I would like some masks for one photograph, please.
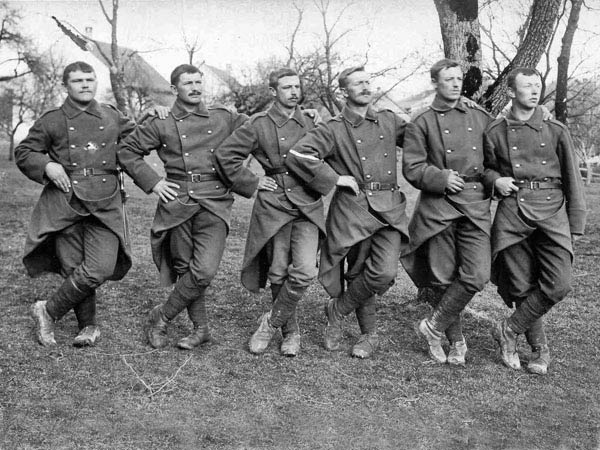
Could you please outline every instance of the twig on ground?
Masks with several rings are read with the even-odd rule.
[[[172,385],[179,373],[183,368],[191,360],[192,356],[191,354],[178,369],[174,372],[175,373],[162,382],[147,383],[137,372],[130,363],[126,360],[125,356],[122,356],[122,359],[125,364],[133,373],[137,379],[144,387],[148,392],[148,394],[151,398],[161,392],[166,393],[172,392],[176,388]],[[165,390],[168,386],[170,389]]]
[[[159,351],[159,349],[153,349],[145,352],[135,353],[114,353],[94,352],[85,353],[88,355],[93,355],[112,356],[116,356],[123,357],[127,356],[129,357],[136,356],[140,356],[150,354]]]

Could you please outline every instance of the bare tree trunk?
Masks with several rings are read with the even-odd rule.
[[[464,73],[463,90],[463,95],[471,97],[477,93],[481,87],[482,83],[481,61],[482,59],[480,37],[480,26],[478,16],[478,0],[434,0],[435,5],[438,13],[444,48],[445,57],[460,62]]]
[[[15,143],[14,134],[11,134],[9,137],[9,148],[8,161],[14,161],[15,156],[14,153]]]
[[[510,71],[517,67],[536,67],[547,46],[552,34],[559,11],[561,0],[534,0],[531,12],[531,17],[527,33],[523,42],[512,61],[506,66],[498,78],[487,90],[482,98],[482,102],[486,109],[493,115],[497,115],[508,102],[506,79]]]
[[[111,86],[116,103],[117,108],[124,113],[128,113],[127,102],[127,98],[125,90],[124,75],[124,69],[121,63],[120,58],[117,36],[118,14],[119,0],[112,0],[112,17],[109,16],[103,4],[102,0],[98,0],[105,18],[111,26],[111,64],[109,68]]]
[[[578,22],[583,0],[571,0],[571,9],[566,29],[562,41],[561,53],[558,58],[556,94],[555,99],[555,115],[558,120],[566,124],[568,113],[567,97],[568,93],[568,73],[571,49],[572,44],[575,32],[578,27]]]

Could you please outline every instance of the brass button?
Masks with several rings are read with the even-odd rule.
[[[192,190],[190,190],[189,193],[192,194],[195,192]]]
[[[469,127],[466,129],[470,132],[473,130],[471,129],[473,128]]]
[[[447,149],[446,151],[447,153],[451,153],[453,151],[451,149]]]
[[[540,145],[541,147],[545,147],[546,144],[545,143],[541,143]]]
[[[387,157],[388,155],[388,153],[384,153],[384,157]]]
[[[213,153],[214,153],[214,149],[210,149],[210,152]]]
[[[384,136],[382,135],[379,136],[380,139],[384,139]]]
[[[102,164],[105,165],[106,163],[106,161],[102,161]]]
[[[547,163],[544,159],[541,163],[543,164],[541,165],[545,165]]]
[[[106,143],[101,143],[101,146],[104,147],[106,146]]]
[[[70,144],[70,148],[76,148],[76,146],[72,144],[71,146]]]
[[[546,197],[546,200],[551,200],[551,196],[547,196],[549,197]]]
[[[472,147],[473,150],[477,150],[477,147],[475,146]]]
[[[367,174],[366,177],[368,179],[372,178],[371,177],[371,175]]]
[[[440,116],[443,117],[446,115],[443,113],[441,113]]]
[[[187,153],[184,153],[184,156],[189,156],[189,153],[185,152]]]
[[[70,131],[74,131],[75,129],[75,128],[71,126],[70,128],[69,126],[69,129]]]
[[[362,144],[362,140],[361,139],[357,139],[356,142],[360,144],[361,142]]]
[[[450,132],[450,131],[446,129],[445,131],[444,129],[444,132],[445,134],[449,134]]]
[[[162,144],[163,147],[167,147],[167,145],[166,144]]]
[[[514,164],[516,165],[514,166],[518,168],[522,166],[521,165],[520,163],[516,163],[518,164]]]
[[[185,135],[180,136],[183,138],[181,139],[185,139],[188,137]]]
[[[386,173],[391,174],[392,174],[392,171],[389,171]]]
[[[212,134],[212,130],[208,130],[207,132],[208,134]]]
[[[285,141],[287,139],[285,137],[281,137],[280,139],[281,141]]]
[[[364,157],[363,155],[361,158],[362,161],[365,161],[366,159],[365,155]]]
[[[192,171],[188,171],[188,174],[192,174]]]
[[[368,192],[368,195],[371,196],[372,196],[372,192]]]
[[[104,178],[103,177],[102,182],[106,182],[106,179]]]
[[[284,153],[283,158],[286,158],[287,156],[287,154],[285,154]]]
[[[78,182],[79,181],[75,180],[74,179],[73,184],[78,184]]]
[[[100,130],[104,130],[106,128],[104,126],[100,126],[99,128]]]
[[[513,145],[512,150],[517,150],[517,148],[518,147],[514,146]]]

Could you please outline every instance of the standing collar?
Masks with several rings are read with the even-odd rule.
[[[527,121],[523,121],[516,118],[514,116],[511,109],[507,115],[506,120],[508,124],[516,124],[514,125],[521,124],[526,125],[535,130],[541,129],[543,124],[543,114],[540,107],[537,105],[533,114]]]
[[[451,110],[456,109],[461,112],[466,113],[466,107],[462,100],[462,98],[457,101],[456,105],[451,106],[445,101],[440,98],[436,95],[430,107],[437,112],[446,112]]]
[[[62,106],[62,109],[67,117],[71,119],[85,112],[93,115],[99,118],[102,118],[102,111],[99,103],[94,99],[90,102],[86,109],[79,109],[69,96],[65,101]]]
[[[297,105],[292,116],[289,116],[277,106],[277,103],[275,103],[267,110],[267,115],[272,119],[276,126],[280,128],[285,125],[288,121],[292,119],[296,121],[300,126],[304,127],[303,117],[301,108]]]
[[[193,114],[205,117],[209,117],[208,109],[207,109],[206,105],[202,102],[197,105],[196,106],[193,111],[186,110],[182,103],[179,99],[176,99],[171,109],[171,113],[175,119],[179,120],[187,117],[192,114]]]
[[[364,118],[359,114],[350,109],[346,104],[341,113],[344,118],[355,127],[359,126],[365,119],[375,122],[377,121],[377,117],[375,111],[370,104]]]

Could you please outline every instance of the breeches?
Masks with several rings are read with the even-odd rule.
[[[544,296],[555,304],[560,301],[571,291],[572,273],[572,260],[570,252],[549,239],[544,232],[536,230],[527,238],[499,252],[494,262],[494,270],[498,286],[498,291],[507,304],[520,300],[528,296],[530,292],[539,289]]]
[[[179,276],[189,272],[197,286],[208,286],[216,273],[224,251],[227,234],[227,227],[225,222],[217,216],[206,210],[202,209],[190,219],[170,231],[170,249],[173,267]]]
[[[282,284],[287,280],[298,287],[307,287],[317,274],[317,254],[319,242],[319,231],[317,226],[308,220],[302,217],[289,222],[276,233],[266,246],[270,257],[270,264],[268,276],[271,285]]]
[[[55,239],[55,250],[62,267],[62,275],[66,277],[70,276],[79,288],[86,290],[96,289],[114,273],[120,244],[118,237],[95,217],[90,216],[77,223],[70,226],[58,233]]]
[[[427,258],[434,283],[441,286],[448,286],[455,280],[459,280],[468,290],[474,293],[482,290],[490,278],[491,264],[491,250],[490,237],[467,218],[462,218],[455,221],[448,227],[438,234],[429,239],[424,245],[424,252]]]
[[[371,236],[353,246],[348,253],[347,258],[348,268],[345,275],[349,285],[353,279],[362,274],[366,286],[372,291],[381,295],[392,285],[397,274],[402,238],[400,232],[389,226],[377,231]]]

